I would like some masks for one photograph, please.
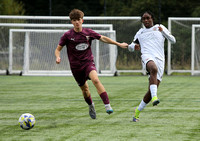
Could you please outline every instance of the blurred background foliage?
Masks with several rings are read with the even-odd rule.
[[[161,4],[161,17],[162,21],[167,21],[168,17],[200,17],[200,1],[196,0],[139,0],[86,0],[88,1],[80,0],[75,0],[77,1],[69,0],[14,0],[0,0],[0,15],[16,15],[49,16],[66,16],[72,9],[76,8],[80,9],[84,12],[86,16],[140,16],[143,11],[148,10],[152,11],[155,15],[159,15],[159,1]]]
[[[77,8],[81,10],[85,13],[85,16],[140,16],[144,11],[148,10],[152,11],[155,15],[155,17],[159,17],[160,13],[161,23],[167,26],[168,17],[200,17],[200,1],[194,0],[137,0],[89,0],[85,1],[83,0],[78,0],[74,1],[72,0],[42,0],[0,0],[0,15],[20,15],[43,16],[67,16],[72,9]],[[155,23],[158,23],[158,19],[159,18],[155,19]],[[162,10],[159,10],[159,6],[160,8]],[[161,13],[158,12],[161,11]]]

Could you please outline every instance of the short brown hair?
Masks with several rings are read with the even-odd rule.
[[[70,11],[72,12],[69,13],[70,20],[74,20],[72,19],[79,20],[81,17],[83,20],[84,13],[80,10],[78,9],[74,9]]]

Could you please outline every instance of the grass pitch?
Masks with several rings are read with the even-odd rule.
[[[164,76],[163,80],[158,90],[158,96],[161,102],[158,106],[154,107],[150,102],[140,115],[140,122],[131,122],[134,111],[134,107],[138,105],[143,97],[147,90],[148,82],[147,76],[101,77],[99,78],[107,90],[114,113],[109,116],[105,111],[104,105],[91,82],[88,80],[97,115],[97,120],[91,119],[88,114],[88,107],[82,96],[81,91],[72,77],[31,77],[9,76],[0,76],[0,141],[8,141],[55,141],[105,141],[111,140],[118,141],[166,141],[170,140],[181,141],[200,140],[200,77],[182,76]],[[36,123],[34,128],[30,130],[24,130],[19,127],[18,122],[19,116],[24,113],[30,113],[34,115],[36,119]]]

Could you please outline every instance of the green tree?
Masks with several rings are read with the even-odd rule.
[[[100,3],[99,0],[74,0],[76,1],[70,0],[15,0],[19,2],[23,2],[25,6],[24,6],[26,10],[25,14],[27,15],[44,16],[49,16],[50,14],[50,8],[51,10],[51,15],[54,16],[64,16],[68,15],[71,10],[75,8],[82,10],[87,16],[99,16],[102,12],[103,14],[103,7]],[[50,1],[51,3],[51,8],[50,5]]]
[[[51,15],[54,16],[66,16],[72,9],[77,8],[83,11],[84,11],[85,15],[90,16],[103,16],[105,11],[106,12],[106,16],[140,16],[144,11],[149,10],[153,12],[157,18],[156,22],[158,20],[159,12],[159,2],[161,2],[161,17],[162,23],[167,23],[168,17],[195,17],[200,16],[199,8],[200,6],[200,1],[196,0],[141,0],[86,0],[77,0],[75,1],[71,0],[14,0],[20,3],[24,3],[24,7],[26,10],[26,15],[48,16],[50,11],[50,1],[51,1]],[[15,1],[13,0],[0,0],[5,2],[10,1]],[[105,5],[105,10],[104,8]]]
[[[193,10],[192,15],[194,17],[200,17],[200,6],[197,7]]]
[[[0,3],[0,15],[23,15],[25,12],[24,6],[22,2],[18,2],[14,0],[1,0]]]

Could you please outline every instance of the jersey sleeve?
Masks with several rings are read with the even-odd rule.
[[[173,44],[176,43],[176,40],[174,36],[172,35],[171,34],[167,28],[165,26],[161,25],[161,26],[163,30],[162,32],[161,30],[161,32],[165,38],[169,41],[171,41],[169,42]]]
[[[135,48],[136,43],[137,44],[140,44],[138,38],[138,36],[141,32],[141,28],[136,34],[134,37],[134,38],[131,44],[129,44],[128,49],[130,52],[134,52]]]
[[[64,33],[60,39],[59,44],[61,46],[65,46],[66,45],[68,40],[67,37],[67,33]]]
[[[91,29],[88,29],[90,34],[90,38],[91,36],[94,40],[95,39],[99,40],[101,37],[101,35],[100,34],[96,32]]]

